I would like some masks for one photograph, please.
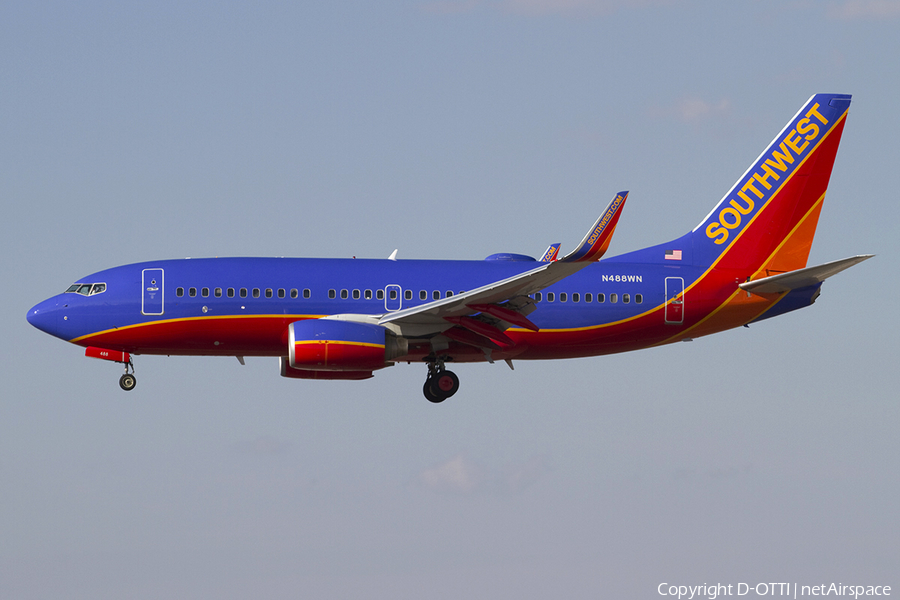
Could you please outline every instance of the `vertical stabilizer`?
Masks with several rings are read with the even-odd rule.
[[[805,267],[839,143],[851,97],[843,94],[819,94],[812,96],[702,222],[692,232],[694,264],[720,268],[749,269],[764,276]]]

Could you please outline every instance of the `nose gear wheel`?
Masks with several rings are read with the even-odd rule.
[[[134,374],[134,364],[130,359],[129,362],[125,363],[125,374],[122,375],[119,380],[119,384],[122,390],[127,391],[133,390],[136,386],[136,378]]]

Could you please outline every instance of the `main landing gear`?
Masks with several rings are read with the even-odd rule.
[[[459,388],[459,378],[451,371],[445,369],[443,357],[439,357],[428,362],[428,375],[423,387],[423,392],[426,399],[433,403],[439,403],[455,394]]]
[[[122,375],[119,380],[119,384],[122,389],[126,391],[132,391],[136,386],[136,378],[134,374],[134,367],[133,362],[130,360],[125,363],[125,374]],[[130,367],[131,373],[128,372]]]

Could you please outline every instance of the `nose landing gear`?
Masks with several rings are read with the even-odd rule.
[[[134,374],[134,366],[132,361],[129,356],[129,361],[124,363],[125,365],[125,373],[120,377],[119,382],[120,387],[125,391],[132,391],[136,386],[136,378]],[[128,372],[130,367],[131,373]]]
[[[428,362],[428,375],[423,387],[423,392],[426,399],[433,403],[439,403],[455,394],[459,388],[459,378],[451,371],[445,369],[443,357],[438,357]]]
[[[131,391],[136,385],[136,377],[132,374],[123,374],[119,380],[119,384],[122,389],[126,391]]]
[[[134,389],[136,385],[136,378],[134,375],[134,366],[131,354],[128,352],[120,350],[112,350],[98,347],[88,346],[85,351],[85,357],[94,358],[120,363],[125,365],[125,374],[120,377],[119,382],[120,387],[126,391],[130,391]]]

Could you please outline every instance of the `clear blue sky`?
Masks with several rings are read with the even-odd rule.
[[[0,375],[0,599],[468,598],[656,598],[658,584],[789,582],[889,585],[900,591],[898,348],[898,135],[900,131],[900,2],[893,0],[694,2],[639,0],[409,0],[398,2],[5,2],[0,5],[0,263],[7,293],[0,296],[0,331],[6,341]],[[366,382],[306,382],[281,379],[275,359],[137,357],[138,389],[126,395],[115,383],[121,371],[27,325],[26,309],[89,273],[127,262],[191,256],[347,256],[476,259],[501,251],[537,254],[553,241],[570,251],[617,190],[632,191],[609,254],[616,254],[678,237],[700,221],[810,95],[818,92],[852,93],[854,97],[810,261],[814,264],[866,252],[879,256],[826,282],[816,306],[758,325],[662,349],[573,361],[460,366],[461,392],[438,407],[422,399],[423,366],[396,365]]]

